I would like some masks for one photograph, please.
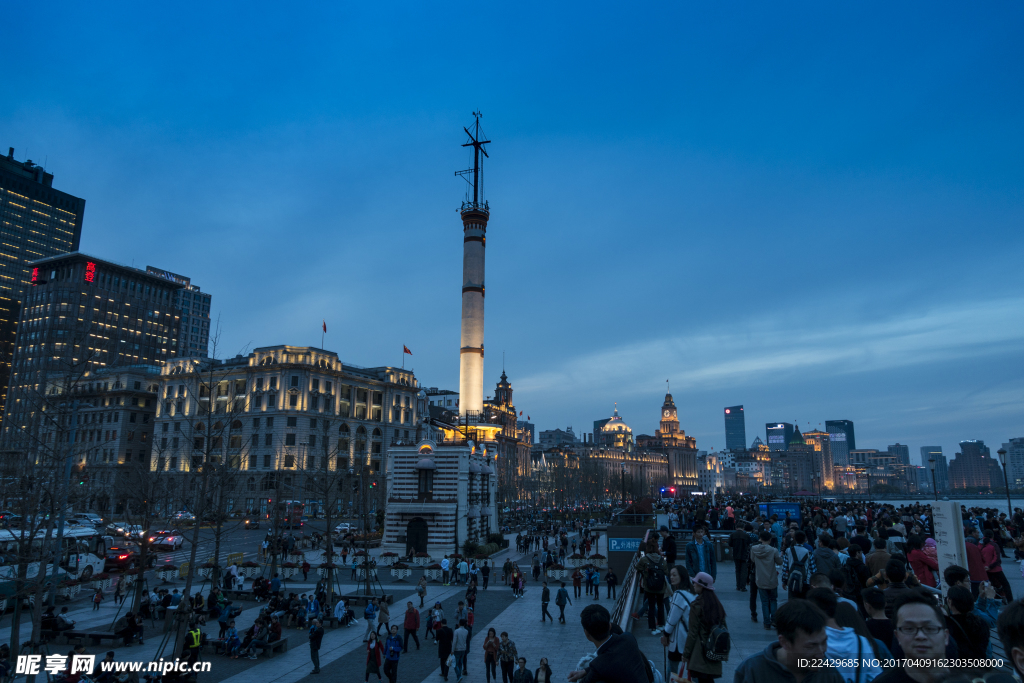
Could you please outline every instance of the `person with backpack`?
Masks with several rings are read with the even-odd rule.
[[[657,541],[652,538],[648,541],[644,555],[637,564],[642,589],[646,598],[648,613],[648,626],[654,635],[660,634],[659,627],[665,624],[664,595],[668,584],[665,561],[658,552]]]
[[[398,625],[392,625],[390,629],[390,634],[384,644],[384,661],[383,672],[388,678],[390,683],[397,683],[397,677],[398,663],[403,650],[402,638],[398,634]]]
[[[555,601],[560,610],[559,623],[565,624],[566,620],[564,614],[564,610],[567,604],[572,604],[567,590],[565,582],[560,582],[560,587],[557,592]]]
[[[680,671],[688,669],[691,679],[701,683],[709,683],[722,676],[722,661],[727,660],[730,647],[729,633],[727,628],[725,610],[714,589],[714,580],[709,574],[702,572],[696,575],[692,583],[697,598],[693,603],[690,610],[687,635],[680,667]]]
[[[685,561],[688,572],[694,576],[700,572],[705,572],[715,578],[717,574],[716,560],[713,543],[706,536],[706,528],[699,526],[694,528],[692,541],[687,544],[685,552]]]
[[[661,639],[662,645],[666,647],[668,661],[672,663],[671,670],[674,674],[683,657],[684,646],[688,631],[690,610],[693,603],[697,598],[688,573],[683,566],[678,565],[670,568],[669,577],[673,592],[670,602],[670,607]]]
[[[837,554],[834,549],[835,543],[833,539],[824,533],[818,537],[818,544],[813,553],[813,557],[815,565],[815,572],[811,572],[808,576],[818,572],[828,575],[834,569],[838,569],[841,565],[840,561]]]
[[[816,573],[816,565],[814,556],[805,548],[806,536],[803,531],[797,530],[794,535],[794,543],[783,553],[782,574],[782,581],[787,590],[788,599],[803,598],[809,587],[809,577]]]

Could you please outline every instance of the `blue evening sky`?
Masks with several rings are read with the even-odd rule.
[[[87,199],[82,249],[97,256],[184,273],[213,295],[221,358],[265,344],[319,345],[321,319],[328,321],[327,347],[359,366],[400,364],[403,343],[415,352],[408,360],[424,385],[457,389],[462,239],[457,209],[465,188],[453,172],[468,165],[461,128],[479,107],[491,145],[486,187],[492,211],[487,248],[486,394],[492,394],[504,357],[517,403],[541,429],[571,425],[579,431],[618,407],[635,432],[654,433],[668,377],[686,429],[703,449],[724,447],[723,406],[745,404],[748,443],[772,420],[799,421],[802,429],[835,418],[855,421],[858,447],[912,446],[941,445],[950,456],[961,439],[979,438],[994,446],[1024,434],[1024,196],[1024,5],[1010,2],[968,3],[262,3],[67,3],[9,3],[4,7],[0,141],[56,173],[56,187]]]

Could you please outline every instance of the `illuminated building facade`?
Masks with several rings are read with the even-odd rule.
[[[661,409],[660,426],[653,437],[642,435],[637,438],[637,444],[642,449],[663,454],[667,459],[667,475],[668,485],[676,488],[677,492],[683,493],[700,490],[698,475],[697,451],[695,438],[687,435],[680,427],[677,408],[671,394],[667,392]]]
[[[11,369],[10,363],[14,356],[17,325],[26,288],[31,286],[31,262],[59,254],[74,252],[79,248],[85,200],[55,189],[52,185],[54,176],[30,161],[20,162],[14,161],[14,149],[10,148],[8,155],[0,158],[0,285],[0,417],[4,414]]]
[[[179,285],[141,270],[123,266],[76,252],[31,262],[32,286],[25,292],[12,367],[9,396],[2,428],[5,444],[10,448],[30,450],[40,426],[37,413],[45,396],[70,390],[69,379],[75,373],[74,386],[80,385],[82,372],[142,365],[159,365],[176,357],[178,348],[179,316],[173,304]]]
[[[935,479],[935,484],[940,492],[949,490],[948,465],[941,446],[920,446],[921,462],[922,466],[931,469],[934,464],[929,461],[934,459]]]
[[[1024,488],[1024,438],[1013,438],[1008,442],[1002,444],[1002,448],[1007,451],[1006,458],[1007,471],[1011,489],[1020,489]]]
[[[200,287],[192,284],[190,278],[147,265],[147,272],[182,285],[181,289],[176,292],[174,306],[180,313],[180,324],[178,357],[208,357],[209,349],[211,294],[201,292]]]
[[[827,420],[825,424],[825,431],[830,434],[830,442],[832,446],[832,455],[834,464],[842,466],[850,465],[849,452],[857,449],[853,422],[849,420]]]
[[[960,442],[961,452],[956,454],[948,467],[950,485],[953,490],[970,488],[991,489],[1002,488],[1004,484],[1001,466],[998,461],[990,456],[990,450],[982,440],[966,440]]]
[[[766,423],[766,433],[767,445],[771,451],[785,451],[792,437],[794,428],[792,424],[779,422]]]
[[[831,438],[829,433],[821,430],[814,430],[803,433],[804,442],[814,448],[814,457],[812,465],[812,475],[817,475],[816,484],[823,491],[835,488],[834,475],[834,464],[831,449]]]

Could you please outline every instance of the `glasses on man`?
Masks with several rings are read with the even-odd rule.
[[[928,625],[924,626],[901,626],[896,629],[904,635],[909,635],[916,636],[919,631],[923,631],[926,635],[933,636],[938,634],[945,629],[944,628],[936,625]]]

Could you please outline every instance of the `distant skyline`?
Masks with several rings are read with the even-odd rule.
[[[960,440],[982,439],[992,448],[1024,433],[1024,201],[1024,40],[1024,5],[935,3],[675,5],[642,9],[617,3],[488,5],[284,5],[261,2],[110,8],[60,2],[5,7],[7,35],[0,45],[6,94],[0,103],[0,144],[47,166],[57,188],[86,200],[81,250],[119,262],[186,273],[213,298],[212,319],[221,321],[220,358],[273,343],[320,346],[322,319],[328,324],[325,346],[358,366],[401,365],[403,344],[415,353],[405,360],[425,386],[458,388],[462,232],[457,212],[467,163],[463,129],[477,108],[491,143],[484,188],[492,209],[487,242],[485,395],[492,394],[504,361],[518,406],[541,430],[572,425],[578,432],[618,409],[637,434],[654,432],[669,377],[682,425],[702,449],[725,447],[723,407],[745,405],[748,446],[770,420],[816,426],[834,418],[855,422],[858,447],[884,449],[890,444],[939,445],[951,459]]]

